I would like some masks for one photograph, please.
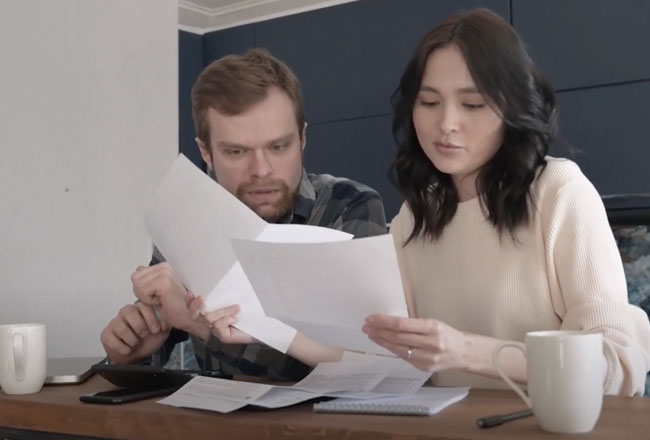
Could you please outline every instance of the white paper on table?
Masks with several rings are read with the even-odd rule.
[[[279,408],[303,402],[323,395],[359,399],[374,399],[400,395],[404,396],[407,392],[380,391],[380,384],[388,377],[404,370],[399,358],[391,358],[383,356],[368,355],[346,352],[340,362],[320,363],[305,379],[290,387],[253,383],[200,376],[195,377],[173,394],[157,402],[173,406],[203,409],[227,413],[250,404],[268,408]]]
[[[408,316],[393,240],[390,234],[353,240],[322,243],[271,243],[240,239],[231,239],[233,248],[242,267],[267,315],[281,320],[314,340],[324,343],[361,351],[385,354],[387,350],[371,341],[361,330],[367,316],[374,313],[380,313],[398,316]]]
[[[182,153],[176,160],[159,186],[147,211],[145,219],[146,225],[153,242],[177,273],[184,284],[195,293],[206,295],[206,311],[237,304],[242,306],[237,327],[262,342],[282,352],[286,351],[296,333],[290,326],[266,315],[253,289],[238,263],[230,242],[231,238],[256,239],[260,237],[267,241],[311,241],[349,240],[352,235],[327,228],[304,225],[269,225],[249,208],[190,162]]]
[[[392,366],[371,362],[327,362],[319,363],[307,377],[292,386],[292,388],[324,394],[342,391],[361,392],[369,391],[375,388],[378,383],[389,374]]]
[[[389,374],[376,385],[370,392],[380,394],[413,394],[422,387],[423,384],[430,379],[431,373],[424,371],[418,369],[408,362],[398,357],[379,356],[370,354],[364,354],[345,351],[340,362],[366,362],[376,363],[387,366],[390,370]]]
[[[271,389],[271,385],[251,383],[239,381],[196,376],[174,393],[157,402],[172,406],[204,409],[225,413],[230,412],[252,403]]]
[[[262,396],[255,400],[252,404],[267,408],[280,408],[300,403],[321,396],[321,394],[295,389],[289,387],[275,386]]]

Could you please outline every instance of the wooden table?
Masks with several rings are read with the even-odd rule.
[[[0,427],[16,430],[30,430],[108,438],[141,439],[269,439],[284,438],[307,439],[420,439],[545,439],[566,437],[543,432],[533,417],[518,420],[490,429],[479,429],[475,422],[478,417],[524,409],[524,403],[511,391],[472,389],[468,398],[431,417],[322,414],[312,412],[311,405],[307,403],[284,409],[268,411],[252,411],[242,410],[229,414],[171,407],[155,403],[156,399],[121,405],[101,405],[80,403],[79,395],[108,389],[112,386],[97,375],[79,386],[47,386],[37,394],[17,396],[0,393]],[[596,427],[590,434],[569,436],[573,439],[650,439],[650,398],[605,397],[602,414]]]

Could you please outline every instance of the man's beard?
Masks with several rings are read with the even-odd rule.
[[[258,180],[241,184],[237,189],[236,196],[257,214],[266,221],[273,223],[279,220],[292,210],[297,194],[297,188],[293,193],[284,181],[277,179],[268,179],[266,180]],[[258,190],[270,190],[277,191],[280,195],[278,199],[272,203],[257,203],[249,199],[249,193]]]

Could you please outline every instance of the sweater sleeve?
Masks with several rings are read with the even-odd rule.
[[[628,303],[626,281],[621,259],[601,198],[591,183],[578,170],[578,176],[567,181],[553,194],[549,194],[540,207],[543,231],[546,238],[546,252],[550,285],[558,287],[553,292],[553,301],[556,312],[562,320],[562,329],[595,331],[602,332],[604,340],[604,352],[608,368],[605,380],[605,394],[617,394],[624,395],[643,394],[646,374],[650,368],[650,324],[644,311]]]

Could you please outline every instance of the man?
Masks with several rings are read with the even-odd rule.
[[[242,56],[228,56],[212,63],[200,75],[192,90],[193,115],[197,136],[196,141],[209,172],[225,188],[267,221],[277,223],[294,223],[316,225],[342,230],[361,237],[386,233],[385,218],[380,196],[371,188],[347,179],[305,173],[303,166],[306,126],[299,82],[291,70],[264,50],[255,48]],[[201,298],[186,290],[169,264],[155,254],[149,267],[139,267],[132,276],[133,289],[140,302],[124,306],[102,332],[101,340],[110,359],[118,363],[141,362],[160,350],[163,361],[175,344],[190,335],[200,368],[221,370],[227,373],[252,375],[291,380],[300,379],[310,371],[309,364],[337,356],[325,348],[307,344],[311,348],[295,351],[295,346],[306,342],[299,333],[286,355],[256,341],[231,327],[236,321],[237,306],[211,312],[212,320],[197,319]],[[299,352],[305,364],[290,355]]]

